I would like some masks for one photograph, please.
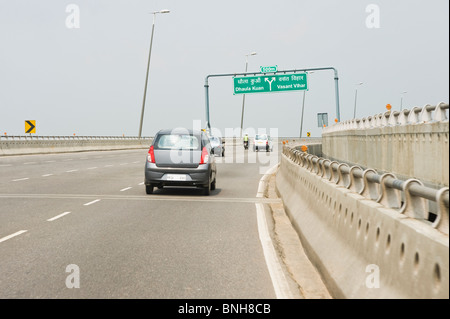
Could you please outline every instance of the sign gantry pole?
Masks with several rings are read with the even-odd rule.
[[[274,79],[278,78],[277,74],[284,74],[288,76],[296,73],[312,71],[333,70],[334,72],[335,88],[336,110],[336,117],[339,122],[340,120],[339,93],[338,80],[338,73],[336,68],[332,67],[324,67],[318,68],[297,69],[263,73],[257,73],[253,72],[220,74],[214,74],[206,76],[205,81],[205,101],[206,123],[207,130],[211,128],[210,122],[209,101],[209,78],[214,77],[221,77],[254,76],[254,81],[260,80],[260,82],[267,82],[269,85],[269,90],[265,89],[258,89],[257,92],[251,92],[246,89],[240,92],[236,92],[234,93],[256,93],[297,90],[303,90],[307,89],[306,78],[304,80],[299,78],[297,82],[295,79],[290,82],[286,79],[286,84],[281,85],[280,88],[275,89],[275,85],[271,86]],[[273,74],[269,78],[267,74]]]

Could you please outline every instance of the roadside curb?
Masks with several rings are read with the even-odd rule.
[[[273,228],[271,232],[278,256],[282,261],[290,277],[297,285],[301,295],[306,299],[332,299],[332,298],[321,277],[318,271],[313,265],[307,256],[304,250],[298,234],[292,224],[284,208],[282,200],[280,203],[272,203],[268,204],[273,221]],[[278,168],[278,164],[265,174],[263,178],[265,190],[258,190],[258,194],[264,194],[263,197],[272,198],[279,198],[276,187],[275,179]]]

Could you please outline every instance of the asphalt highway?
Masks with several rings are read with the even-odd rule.
[[[225,298],[277,298],[276,285],[261,237],[261,225],[258,220],[258,206],[265,207],[270,200],[256,197],[262,173],[274,165],[277,154],[265,155],[246,154],[240,146],[233,152],[227,150],[225,158],[216,157],[218,170],[217,188],[207,197],[198,189],[184,188],[156,189],[154,194],[146,196],[143,181],[147,150],[103,151],[40,155],[9,156],[0,158],[0,298]]]

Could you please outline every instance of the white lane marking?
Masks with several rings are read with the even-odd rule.
[[[21,230],[17,232],[10,235],[6,236],[2,238],[0,238],[0,242],[2,242],[12,238],[21,234],[25,232],[27,232],[27,230]]]
[[[95,200],[84,204],[84,206],[88,206],[100,201],[100,199],[97,199]]]
[[[65,171],[69,173],[72,172],[78,171],[78,169],[74,169],[74,170]]]
[[[99,167],[92,167],[88,168],[89,170],[93,169],[97,169]]]
[[[139,186],[144,185],[144,182],[142,182],[138,184]]]
[[[72,212],[65,212],[61,214],[49,219],[46,220],[48,221],[53,221],[59,218],[71,213]]]
[[[42,175],[42,177],[46,177],[54,175],[55,174],[46,174]]]
[[[122,192],[130,189],[133,187],[129,187],[119,190]]]
[[[55,160],[51,160],[49,161],[45,161],[46,163],[50,163],[57,162]]]
[[[25,163],[23,164],[25,165],[36,164],[36,162],[27,162]]]
[[[261,244],[263,249],[263,253],[265,258],[267,267],[271,278],[275,293],[278,299],[292,299],[293,297],[276,252],[269,232],[263,204],[261,203],[255,203],[256,207],[257,221],[258,231]],[[263,197],[261,184],[265,184],[268,178],[275,170],[278,164],[268,170],[260,181],[257,195],[258,199]]]
[[[30,178],[19,178],[21,179],[16,179],[12,180],[13,182],[27,180]]]
[[[132,163],[135,163],[133,164],[141,163],[141,161],[136,161]]]

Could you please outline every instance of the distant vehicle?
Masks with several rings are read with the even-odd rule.
[[[166,186],[193,186],[204,189],[205,195],[209,195],[211,190],[216,189],[216,166],[214,154],[214,150],[211,146],[209,139],[204,131],[197,130],[179,129],[167,129],[161,130],[156,134],[148,152],[145,168],[145,186],[147,194],[152,194],[155,186],[160,189]]]
[[[273,151],[273,144],[272,140],[270,136],[266,134],[256,134],[253,144],[253,151],[257,151],[261,149],[263,149],[267,151],[265,152]]]
[[[220,137],[211,136],[210,139],[211,146],[214,150],[214,154],[217,155],[224,157],[225,155],[225,141]]]

